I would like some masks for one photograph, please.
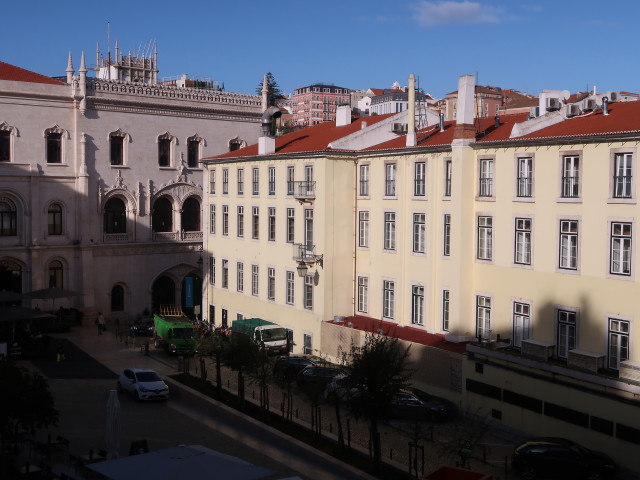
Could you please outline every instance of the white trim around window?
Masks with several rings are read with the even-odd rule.
[[[610,150],[609,175],[609,194],[608,203],[626,203],[637,204],[636,193],[636,183],[637,181],[635,172],[637,169],[637,147],[614,148]]]
[[[608,264],[607,273],[609,278],[614,278],[620,280],[633,280],[635,276],[634,262],[635,260],[635,222],[634,218],[613,217],[607,219],[608,231]]]
[[[580,270],[581,234],[582,224],[581,217],[576,216],[557,217],[556,258],[556,272],[570,274],[579,274]]]

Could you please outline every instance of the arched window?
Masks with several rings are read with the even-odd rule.
[[[112,288],[111,293],[111,311],[114,312],[124,311],[124,289],[121,285],[117,285]]]
[[[57,203],[52,203],[48,209],[48,235],[62,235],[62,215],[63,211],[61,205]]]
[[[0,290],[5,290],[13,292],[22,292],[22,269],[20,264],[10,259],[0,260]]]
[[[202,139],[196,135],[188,138],[187,141],[187,168],[200,168],[199,162],[201,157],[201,147],[203,143],[203,139]]]
[[[0,198],[0,236],[17,236],[17,215],[15,203],[7,198]]]
[[[119,132],[112,132],[109,137],[110,145],[110,164],[115,166],[119,166],[124,165],[124,142],[125,136]]]
[[[49,287],[53,287],[62,288],[64,287],[63,282],[63,266],[61,262],[57,260],[55,260],[51,262],[50,261],[48,274],[49,278]]]
[[[119,198],[112,198],[106,202],[104,210],[104,225],[105,233],[109,234],[118,233],[126,233],[126,212],[125,203]]]
[[[185,231],[200,231],[200,204],[198,200],[194,197],[190,197],[186,199],[183,205],[181,218],[182,228]]]
[[[159,167],[170,167],[171,165],[173,146],[176,142],[174,137],[167,132],[159,136],[157,140],[158,146],[158,163]]]
[[[154,232],[171,232],[173,229],[173,210],[172,205],[169,199],[163,197],[154,202],[152,218],[152,228]]]

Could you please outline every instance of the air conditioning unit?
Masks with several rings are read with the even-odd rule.
[[[557,110],[559,109],[561,105],[560,100],[559,98],[547,98],[546,101],[546,109],[549,110]]]
[[[619,94],[616,92],[608,92],[607,95],[609,99],[609,102],[617,102],[619,99]]]
[[[567,106],[567,110],[566,115],[569,117],[573,116],[580,115],[581,111],[579,106],[576,104],[571,104]]]
[[[595,109],[596,107],[596,103],[595,99],[586,99],[583,104],[583,110],[586,111],[590,111]]]
[[[395,133],[400,133],[407,132],[408,128],[408,126],[407,124],[399,123],[394,123],[393,126],[392,131]]]

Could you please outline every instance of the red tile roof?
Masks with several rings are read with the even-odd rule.
[[[22,82],[39,83],[59,85],[64,85],[64,83],[47,76],[41,75],[19,67],[14,66],[4,62],[0,61],[0,80],[18,81]]]
[[[325,122],[284,135],[280,137],[276,138],[276,150],[275,154],[283,154],[324,151],[328,149],[329,143],[355,132],[360,131],[364,122],[368,126],[375,124],[392,115],[379,115],[359,118],[349,125],[336,127],[335,122]],[[258,145],[254,144],[241,149],[216,156],[208,159],[217,159],[258,156]]]
[[[404,326],[400,326],[393,322],[385,321],[369,317],[356,315],[347,317],[344,322],[330,322],[347,327],[351,324],[355,328],[366,332],[379,333],[382,331],[387,336],[419,344],[433,347],[457,353],[464,353],[466,350],[466,342],[456,343],[445,340],[444,334],[431,334],[422,329]]]

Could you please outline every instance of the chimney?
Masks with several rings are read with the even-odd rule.
[[[408,105],[408,126],[406,138],[406,147],[416,147],[415,119],[415,75],[410,73],[409,78]]]
[[[282,114],[281,110],[275,106],[271,106],[265,110],[262,116],[262,131],[263,135],[258,138],[258,155],[266,155],[275,153],[275,138],[272,131],[273,123],[273,119],[279,118]]]
[[[339,105],[336,110],[336,127],[345,126],[351,124],[351,109],[350,105]]]
[[[475,94],[475,79],[473,75],[464,75],[459,77],[458,95],[457,102],[457,113],[456,124],[454,130],[454,140],[475,140],[474,114]]]
[[[445,114],[442,112],[440,112],[439,115],[439,127],[440,131],[444,131],[445,129]]]

